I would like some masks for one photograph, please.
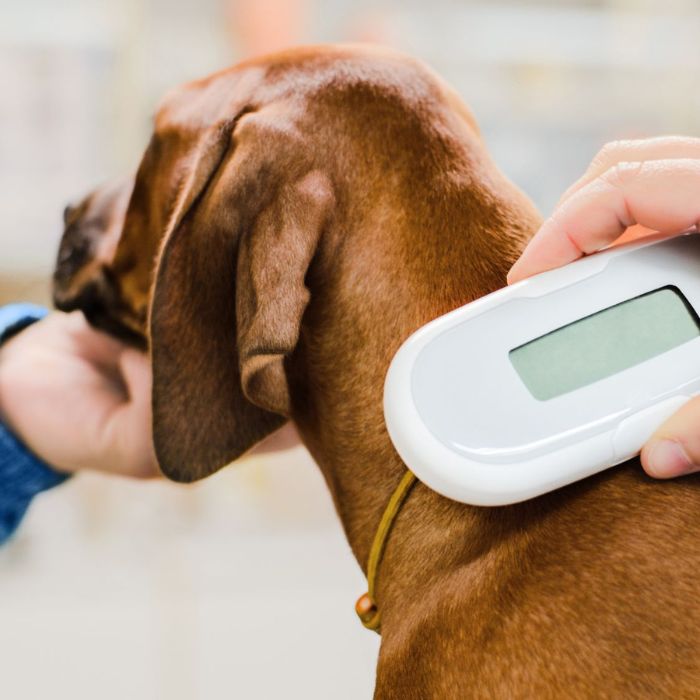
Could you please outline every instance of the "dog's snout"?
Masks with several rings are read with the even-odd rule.
[[[89,321],[104,316],[108,305],[107,301],[110,296],[110,290],[105,277],[101,275],[69,294],[62,293],[60,285],[56,284],[54,290],[54,304],[61,311],[70,312],[78,309],[84,312]],[[58,271],[54,278],[57,283],[61,276]]]
[[[58,304],[62,303],[69,304],[73,298],[79,295],[85,274],[91,266],[93,255],[93,245],[77,225],[73,225],[66,230],[60,244],[53,276],[53,290],[54,302]]]
[[[121,232],[132,183],[130,182],[108,185],[92,192],[80,202],[67,204],[63,210],[64,231],[58,248],[53,276],[52,294],[55,307],[66,312],[81,310],[91,325],[138,347],[145,347],[145,312],[134,311],[122,297],[119,279],[113,275],[111,267]]]
[[[90,252],[91,247],[89,243],[85,238],[76,236],[69,237],[65,236],[60,246],[57,260],[58,270],[67,273],[72,273],[87,262]]]

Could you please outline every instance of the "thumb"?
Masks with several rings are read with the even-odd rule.
[[[119,367],[128,396],[129,402],[140,405],[150,404],[152,379],[150,362],[148,356],[144,353],[128,347],[121,354],[119,358]]]
[[[654,433],[641,451],[641,460],[645,471],[651,476],[657,478],[671,478],[694,472],[700,471],[700,397],[695,397],[685,404]]]
[[[148,356],[134,349],[126,349],[120,355],[119,366],[126,393],[122,400],[115,405],[106,428],[107,443],[111,446],[111,461],[107,466],[109,471],[131,477],[146,478],[157,476],[159,472],[152,442],[151,391],[151,372]]]

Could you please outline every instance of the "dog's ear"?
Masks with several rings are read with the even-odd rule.
[[[150,316],[150,334],[154,379],[153,391],[154,443],[163,474],[175,480],[187,482],[203,478],[231,462],[285,422],[289,412],[289,396],[283,361],[296,347],[302,316],[309,297],[304,278],[334,199],[329,182],[325,175],[303,163],[299,151],[267,134],[263,142],[249,122],[248,128],[214,132],[208,136],[172,215],[158,264]]]

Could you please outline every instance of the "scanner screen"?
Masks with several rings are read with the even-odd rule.
[[[538,400],[547,400],[575,390],[611,376],[664,353],[700,336],[700,321],[695,311],[677,287],[667,286],[639,296],[597,312],[553,331],[511,350],[509,356],[511,363],[531,394]]]

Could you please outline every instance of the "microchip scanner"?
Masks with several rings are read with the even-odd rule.
[[[584,478],[633,457],[661,423],[700,390],[700,234],[690,233],[670,238],[653,237],[606,250],[499,290],[434,320],[418,330],[401,346],[391,363],[385,382],[384,411],[389,435],[402,460],[426,486],[451,499],[475,505],[496,506],[523,501]]]

